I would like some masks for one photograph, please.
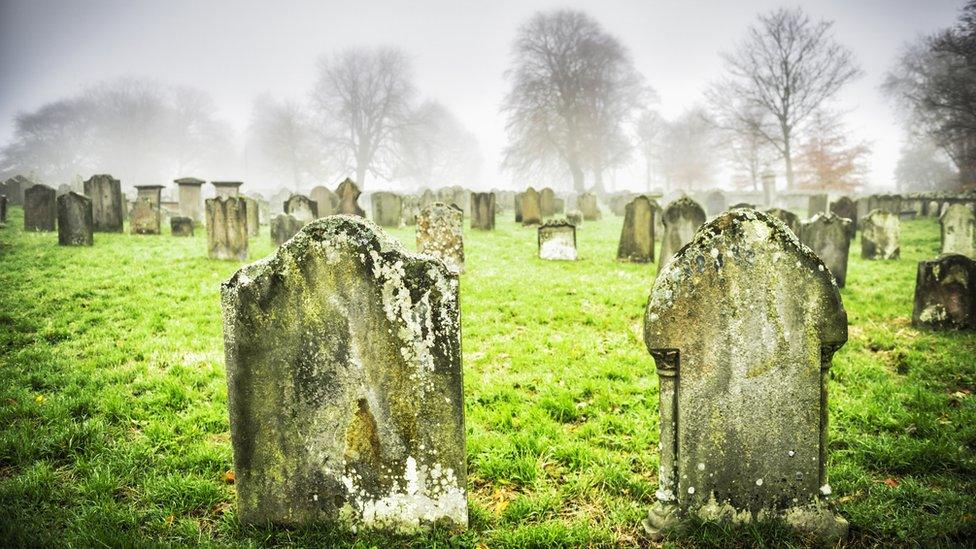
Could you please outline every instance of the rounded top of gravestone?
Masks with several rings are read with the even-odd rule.
[[[701,205],[689,197],[683,196],[668,204],[664,211],[665,218],[669,220],[675,220],[680,217],[691,217],[699,220],[702,224],[707,217]]]
[[[30,187],[25,190],[25,192],[35,192],[39,190],[49,191],[56,192],[53,188],[48,186],[41,183],[36,183]]]
[[[951,203],[944,209],[939,217],[940,221],[944,221],[948,216],[963,216],[972,217],[976,212],[972,205],[961,203]]]
[[[64,200],[71,200],[85,202],[91,202],[91,199],[85,195],[72,191],[68,191],[70,192],[65,193],[58,198],[59,201]]]
[[[203,185],[205,181],[197,178],[191,177],[186,177],[173,180],[178,185],[194,185],[198,186]]]
[[[869,212],[865,218],[866,221],[883,224],[893,219],[897,220],[898,218],[897,214],[881,209],[874,209]]]
[[[852,224],[852,220],[841,217],[832,212],[821,212],[816,214],[807,221],[806,224],[817,224],[828,225],[837,223],[846,227]]]
[[[568,219],[564,218],[554,218],[546,221],[539,226],[539,230],[550,228],[556,228],[569,227],[575,229],[575,224],[571,223]]]

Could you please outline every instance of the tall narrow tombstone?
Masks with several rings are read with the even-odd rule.
[[[278,246],[282,245],[299,232],[305,223],[297,219],[292,214],[279,214],[271,218],[270,227],[270,232],[273,243]]]
[[[36,184],[24,190],[24,225],[25,231],[47,232],[56,230],[57,209],[56,204],[56,190],[43,184]]]
[[[216,197],[230,198],[231,197],[238,197],[240,193],[239,188],[243,183],[239,181],[212,181],[211,183],[215,189]]]
[[[434,193],[431,189],[427,188],[421,194],[419,200],[418,206],[418,210],[423,208],[437,201],[437,198]]]
[[[208,241],[208,255],[211,259],[243,261],[247,259],[248,247],[247,218],[247,208],[245,200],[240,197],[217,197],[205,200],[206,225]]]
[[[565,219],[550,220],[539,226],[537,233],[539,258],[544,260],[565,261],[575,261],[578,257],[576,242],[576,226]]]
[[[698,203],[687,197],[682,197],[669,204],[664,210],[663,219],[664,228],[659,263],[661,268],[669,262],[674,254],[692,239],[696,231],[706,220],[706,213]]]
[[[240,196],[245,200],[246,206],[247,229],[249,236],[258,236],[260,232],[260,214],[257,200],[252,197],[246,196]]]
[[[654,212],[649,199],[645,196],[639,195],[629,202],[625,207],[624,220],[618,247],[617,260],[641,263],[654,262]]]
[[[7,211],[8,199],[6,195],[0,194],[0,224],[5,224],[7,220]]]
[[[846,196],[842,196],[830,204],[829,208],[830,212],[841,218],[851,220],[850,229],[852,236],[856,233],[858,214],[858,207],[854,200]]]
[[[959,203],[949,205],[940,217],[941,233],[941,254],[953,253],[960,254],[976,259],[976,213],[971,206]]]
[[[522,205],[524,196],[524,192],[522,193],[516,193],[514,201],[514,215],[516,223],[522,223]]]
[[[578,198],[578,208],[581,212],[585,221],[595,221],[601,219],[601,212],[599,208],[596,195],[589,192],[581,194]]]
[[[727,199],[724,192],[720,190],[713,190],[704,196],[705,209],[709,217],[710,216],[715,216],[726,210],[727,206]]]
[[[845,286],[850,243],[853,231],[850,230],[851,221],[831,213],[815,215],[811,220],[802,224],[800,236],[800,240],[807,246],[821,259],[835,279],[837,286],[841,288]]]
[[[454,187],[452,200],[450,202],[462,210],[464,217],[470,217],[470,191],[467,190],[460,187]]]
[[[473,229],[486,230],[493,230],[495,226],[495,215],[496,197],[494,192],[482,193],[471,193],[471,226]]]
[[[190,218],[193,222],[198,223],[203,220],[203,202],[201,189],[206,181],[196,178],[188,177],[173,180],[178,188],[179,213],[181,217],[185,217]]]
[[[287,200],[284,205],[284,213],[291,215],[304,224],[310,222],[318,217],[317,204],[308,197],[298,194],[292,194]]]
[[[664,230],[663,221],[663,209],[655,199],[648,196],[654,216],[654,235],[656,240],[660,241],[663,235]]]
[[[177,237],[192,237],[194,233],[194,222],[190,217],[180,216],[175,216],[170,218],[171,235]]]
[[[808,217],[812,217],[819,213],[826,213],[828,210],[828,195],[824,193],[819,193],[817,194],[813,194],[809,196],[808,205]]]
[[[93,211],[91,199],[83,195],[71,191],[57,198],[58,236],[59,245],[66,246],[93,246]]]
[[[10,205],[23,205],[23,192],[21,180],[15,177],[12,177],[3,182],[2,194],[8,197],[8,201]]]
[[[392,192],[377,192],[372,194],[371,201],[373,222],[383,227],[389,227],[396,228],[401,226],[403,214],[403,202],[401,196]]]
[[[94,228],[95,232],[122,232],[125,215],[125,207],[120,181],[107,174],[94,175],[83,183],[84,194],[92,200],[93,210]]]
[[[780,516],[796,527],[834,541],[846,535],[847,521],[831,512],[824,498],[831,491],[826,478],[827,446],[827,381],[832,355],[847,341],[847,317],[837,288],[821,261],[779,223],[754,209],[725,212],[696,233],[694,240],[660,271],[645,310],[644,341],[656,364],[660,388],[660,469],[656,503],[643,524],[656,539],[682,519],[694,515],[738,522]]]
[[[244,267],[221,287],[231,435],[235,464],[238,516],[243,523],[302,525],[323,522],[344,523],[353,528],[383,528],[407,533],[444,521],[457,527],[467,527],[465,432],[457,274],[435,259],[410,253],[371,222],[343,215],[315,220],[267,259]]]
[[[536,225],[541,223],[542,218],[539,193],[534,188],[530,187],[523,193],[521,212],[523,225]]]
[[[440,259],[453,271],[464,272],[463,219],[463,212],[457,207],[439,202],[434,202],[421,210],[417,217],[416,234],[416,248],[418,252],[431,255]]]
[[[540,217],[545,218],[551,217],[556,214],[555,199],[555,192],[550,188],[545,186],[539,193],[539,201]]]
[[[130,213],[130,233],[135,234],[143,234],[156,235],[161,234],[161,226],[162,216],[160,208],[161,202],[161,192],[163,185],[137,185],[137,195],[134,206]]]
[[[798,216],[788,210],[777,208],[773,208],[766,210],[767,214],[782,221],[795,235],[799,237],[801,229],[801,222]]]
[[[358,205],[358,199],[361,193],[358,187],[352,180],[347,178],[337,187],[336,194],[339,200],[338,213],[349,215],[355,215],[361,217],[365,217],[365,211]]]
[[[317,205],[317,209],[318,217],[325,217],[339,213],[339,199],[337,195],[329,189],[323,186],[316,186],[310,191],[309,196]]]
[[[913,326],[941,331],[948,330],[976,330],[976,260],[961,254],[944,254],[933,260],[919,262],[917,273],[912,320]]]
[[[556,197],[554,200],[554,214],[557,215],[564,214],[566,210],[565,207],[565,198]]]
[[[872,210],[861,222],[861,257],[865,259],[880,259],[885,260],[898,259],[900,255],[900,221],[898,215],[884,210]]]

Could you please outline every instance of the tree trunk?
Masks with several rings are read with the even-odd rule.
[[[569,167],[573,180],[574,190],[578,193],[582,193],[586,191],[584,173],[582,169],[577,162],[571,160],[569,163]]]
[[[786,186],[788,191],[793,191],[795,187],[794,184],[794,177],[793,164],[790,139],[787,133],[784,140],[784,158],[786,170]]]
[[[598,196],[602,197],[606,195],[606,191],[603,180],[603,174],[602,170],[594,170],[593,174],[594,178],[594,186],[593,190]]]
[[[365,188],[366,167],[362,162],[357,162],[356,177],[355,183],[361,191]]]

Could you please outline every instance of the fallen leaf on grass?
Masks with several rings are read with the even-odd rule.
[[[893,477],[889,477],[884,480],[884,484],[889,487],[891,488],[895,488],[899,485],[899,481]]]
[[[222,479],[225,483],[232,484],[235,482],[235,478],[236,476],[234,470],[228,470],[222,475]]]
[[[175,519],[175,515],[169,515],[164,519],[166,524],[170,526],[174,523]]]
[[[42,403],[45,399],[44,395],[38,395],[35,397],[35,401],[38,403]]]

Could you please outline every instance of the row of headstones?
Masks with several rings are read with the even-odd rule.
[[[335,215],[309,223],[270,258],[244,267],[221,287],[231,431],[235,465],[239,518],[248,523],[304,524],[325,521],[409,531],[444,520],[464,528],[468,522],[464,410],[457,272],[429,256],[409,253],[370,221]],[[832,356],[847,340],[847,320],[838,288],[822,262],[773,216],[753,210],[731,210],[707,224],[662,268],[650,296],[644,318],[644,338],[660,377],[660,462],[658,500],[644,524],[657,537],[688,515],[711,513],[733,520],[777,517],[831,540],[846,534],[847,522],[831,511],[826,473],[827,375]],[[754,333],[767,334],[757,346]],[[727,310],[741,311],[730,322]]]

